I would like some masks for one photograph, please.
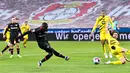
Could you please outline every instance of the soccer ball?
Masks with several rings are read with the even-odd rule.
[[[101,60],[100,59],[99,57],[94,57],[93,59],[93,63],[97,65],[98,64],[99,64]]]

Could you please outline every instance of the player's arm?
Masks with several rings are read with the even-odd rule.
[[[130,62],[130,60],[126,57],[125,52],[122,52],[122,53],[124,57],[127,62]]]
[[[110,17],[108,17],[109,19],[110,24],[112,27],[113,30],[114,28],[114,24]]]
[[[7,27],[5,27],[3,31],[3,37],[5,40],[5,34],[6,36],[5,31]]]
[[[116,26],[119,31],[120,28],[118,24],[118,20],[117,22],[116,20],[117,24]]]
[[[29,30],[33,33],[38,32],[44,29],[44,27],[42,26],[39,27],[34,29]]]
[[[38,27],[38,28],[28,30],[28,31],[17,37],[17,39],[21,38],[26,35],[30,33],[33,33],[38,32],[42,30],[42,27]]]
[[[22,34],[19,24],[18,25],[18,31],[20,35]]]
[[[107,35],[109,35],[108,25],[109,26],[107,23],[105,28]]]
[[[124,57],[126,61],[130,62],[130,60],[126,57],[125,50],[123,47],[122,51],[123,57]]]
[[[7,32],[8,30],[9,32],[10,25],[8,25],[4,30],[3,35],[3,37],[4,39]]]
[[[3,36],[5,33],[5,31],[7,27],[5,27],[3,31]]]
[[[92,30],[90,36],[91,38],[93,35],[93,34],[97,27],[99,22],[99,19],[97,18]]]
[[[18,36],[16,39],[19,39],[26,35],[30,33],[32,33],[31,30],[28,31]]]
[[[95,25],[94,24],[93,28],[91,32],[93,33],[97,27],[99,22],[99,19],[97,17]]]
[[[26,34],[38,32],[42,29],[39,27],[37,28],[28,30],[28,31],[24,33],[20,36],[19,37],[25,36]]]
[[[23,25],[19,28],[22,30],[23,30]]]
[[[29,31],[30,29],[30,25],[28,29]]]

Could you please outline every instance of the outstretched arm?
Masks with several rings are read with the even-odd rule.
[[[92,30],[91,33],[93,33],[97,27],[99,22],[99,19],[97,17],[96,21],[95,25],[94,25]]]
[[[98,17],[96,20],[96,21],[95,25],[94,25],[90,35],[91,39],[94,39],[92,37],[96,28],[97,28],[99,21]]]
[[[112,27],[113,30],[114,28],[114,24],[110,17],[109,16],[109,21]]]
[[[125,50],[122,50],[123,57],[124,57],[127,62],[130,62],[130,60],[126,57],[125,52]]]
[[[27,34],[32,33],[30,29],[29,31],[26,32],[17,37],[16,39],[20,39],[21,38]]]
[[[21,38],[27,34],[32,33],[38,32],[42,30],[44,28],[42,27],[37,27],[39,28],[32,29],[24,33],[17,38]]]

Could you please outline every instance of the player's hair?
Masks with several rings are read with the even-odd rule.
[[[27,20],[24,21],[25,23],[29,21]]]
[[[102,9],[100,13],[102,13],[106,15],[107,15],[106,9],[105,11],[103,8],[103,11]]]
[[[114,31],[110,31],[110,34],[111,36],[115,33],[119,34],[119,32],[115,30]]]
[[[107,13],[107,11],[103,9],[103,10],[100,11],[102,12]]]
[[[106,13],[106,10],[102,9],[104,10],[101,10],[101,11]]]
[[[116,16],[110,16],[112,17],[110,18],[114,17],[116,20]]]
[[[45,22],[43,22],[42,25],[43,28],[44,26],[44,30],[48,31],[48,24]]]

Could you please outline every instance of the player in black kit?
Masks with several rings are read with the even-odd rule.
[[[46,23],[41,23],[43,24],[39,27],[35,29],[31,29],[31,30],[18,37],[19,38],[21,38],[25,35],[29,33],[34,33],[36,37],[37,42],[39,47],[44,50],[49,54],[45,56],[42,60],[38,62],[38,67],[41,67],[42,63],[46,61],[51,58],[53,54],[56,56],[63,58],[67,61],[69,60],[69,57],[68,56],[64,56],[56,51],[56,50],[53,49],[48,42],[47,38],[47,34],[46,36],[48,29],[48,24]]]
[[[10,32],[10,46],[9,46],[11,54],[10,58],[14,57],[13,56],[13,47],[16,43],[17,52],[17,56],[20,58],[21,58],[20,53],[19,43],[19,39],[15,39],[17,38],[20,33],[21,35],[21,32],[18,21],[18,18],[15,17],[11,19],[11,23],[9,23],[7,27],[3,36],[4,38],[7,31],[11,31]],[[9,29],[10,29],[11,30],[9,30]]]

